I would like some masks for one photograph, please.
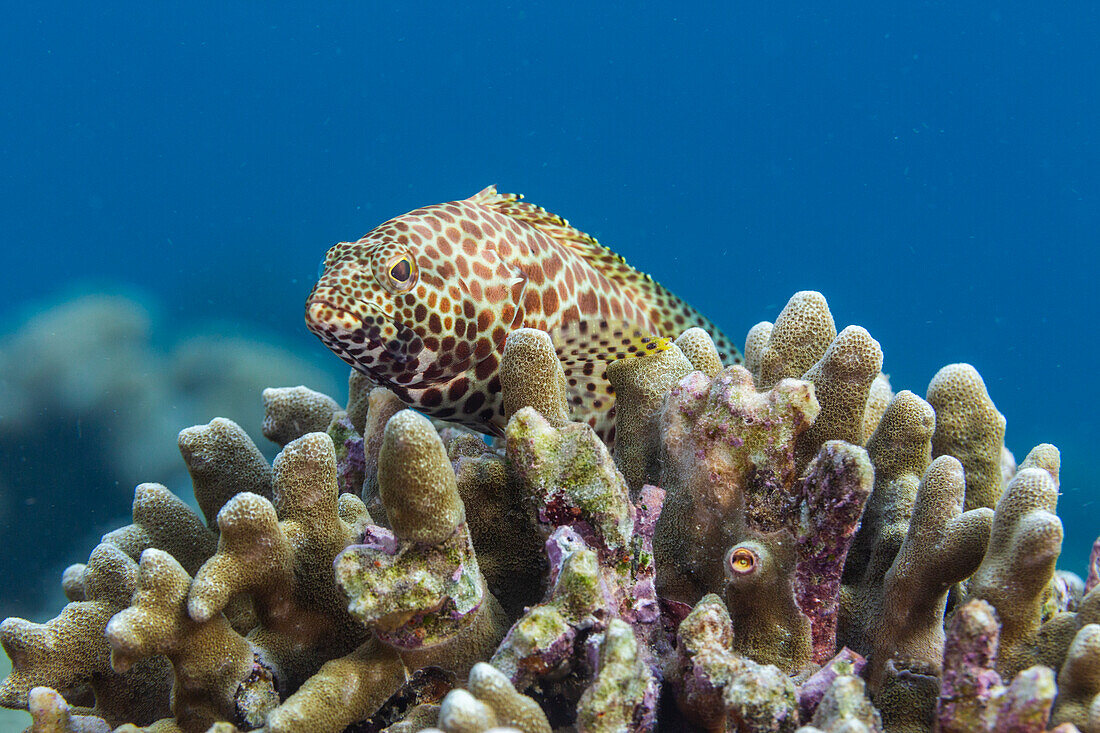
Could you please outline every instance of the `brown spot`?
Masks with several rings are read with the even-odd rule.
[[[536,263],[525,268],[525,274],[527,277],[533,284],[538,285],[542,284],[545,278],[545,274],[540,264]]]
[[[598,308],[598,304],[595,295],[590,290],[585,290],[579,294],[578,301],[579,308],[582,314],[587,315],[592,315],[596,313]]]
[[[475,369],[475,375],[478,380],[485,381],[497,370],[497,358],[491,355],[478,363]]]
[[[501,381],[498,373],[492,376],[486,385],[486,389],[489,394],[496,394],[500,392],[501,388]]]
[[[432,216],[426,216],[422,218],[430,228],[436,232],[440,232],[442,228],[440,221],[436,218]]]
[[[474,358],[480,361],[482,360],[492,352],[493,346],[487,337],[479,337],[476,344],[474,352]]]
[[[499,303],[505,299],[507,292],[504,286],[500,284],[494,284],[487,287],[484,292],[485,299],[488,303],[493,304]]]
[[[468,255],[472,257],[476,256],[478,251],[477,243],[473,239],[465,238],[462,242],[462,250]]]
[[[468,380],[464,377],[460,377],[449,385],[447,397],[451,403],[457,402],[467,391],[469,386]]]
[[[456,258],[456,264],[458,272],[460,277],[464,279],[468,277],[469,273],[469,269],[467,260],[462,257]]]
[[[439,351],[439,340],[434,336],[428,336],[424,338],[424,346],[428,351],[437,352]]]
[[[449,335],[444,337],[441,343],[441,349],[445,351],[451,351],[455,348],[456,340],[454,336]]]
[[[466,318],[471,319],[475,317],[476,309],[473,303],[469,301],[465,301],[463,304],[463,312]]]
[[[460,341],[456,346],[454,351],[456,359],[462,360],[466,359],[470,353],[470,346],[468,342],[464,341]]]
[[[482,231],[474,222],[464,218],[461,220],[460,225],[465,232],[476,238],[482,236]]]
[[[539,296],[536,289],[532,288],[527,290],[524,299],[524,307],[529,317],[538,314],[540,311],[541,305]]]
[[[481,261],[474,261],[472,267],[475,276],[487,281],[492,278],[492,270]]]
[[[393,225],[397,230],[403,232],[408,232],[409,228],[408,224],[402,221],[396,221]]]
[[[474,392],[469,397],[461,410],[467,414],[472,414],[482,407],[485,401],[485,395],[480,392]]]
[[[550,255],[544,266],[546,277],[551,279],[556,277],[561,270],[563,265],[562,261],[559,255],[555,252]]]
[[[483,332],[487,332],[494,318],[492,311],[485,309],[478,314],[477,325],[479,330]]]
[[[450,242],[457,244],[461,237],[461,233],[457,228],[452,226],[453,227],[448,227],[445,231],[445,233]]]
[[[558,295],[556,290],[551,285],[542,296],[543,306],[543,311],[548,315],[555,313],[559,306]]]
[[[430,314],[428,321],[428,327],[432,333],[438,334],[442,332],[443,328],[438,313],[434,312]]]
[[[414,320],[420,322],[424,321],[427,317],[427,310],[426,306],[422,303],[418,303],[415,308],[414,315]]]

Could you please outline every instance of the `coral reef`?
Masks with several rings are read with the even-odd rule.
[[[1100,733],[1100,540],[1083,577],[1054,569],[1063,538],[1056,510],[1060,456],[1052,445],[1037,445],[1017,467],[1004,445],[1005,423],[973,366],[952,364],[935,375],[924,398],[888,383],[879,344],[858,325],[838,330],[822,295],[798,292],[776,320],[748,332],[745,366],[723,367],[706,332],[690,328],[662,351],[609,364],[618,419],[614,452],[569,405],[563,370],[548,334],[525,328],[508,335],[499,370],[507,428],[495,441],[408,411],[392,393],[352,373],[347,406],[304,386],[264,390],[262,434],[282,450],[271,464],[239,425],[223,417],[182,431],[178,440],[199,512],[158,483],[138,485],[131,524],[106,534],[88,559],[62,575],[68,605],[44,625],[12,617],[0,625],[0,639],[14,666],[0,689],[0,703],[32,713],[32,732],[331,733],[518,730],[524,733],[683,730],[770,732],[1046,731]]]

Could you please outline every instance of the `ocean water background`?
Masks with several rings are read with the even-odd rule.
[[[152,309],[152,348],[217,322],[220,332],[281,344],[337,385],[347,372],[302,326],[303,302],[326,248],[420,205],[463,198],[492,183],[562,214],[710,315],[738,343],[757,320],[772,320],[796,289],[825,292],[838,325],[860,324],[881,342],[893,387],[922,393],[940,365],[965,360],[977,366],[1008,423],[1007,442],[1019,459],[1038,441],[1062,448],[1063,566],[1080,572],[1100,525],[1094,472],[1097,397],[1090,378],[1098,358],[1096,288],[1100,223],[1098,47],[1100,12],[1094,3],[975,2],[967,3],[352,3],[24,3],[7,7],[0,28],[0,331],[10,332],[40,312],[80,293],[126,292]],[[64,422],[28,440],[3,443],[0,459],[0,528],[4,533],[2,615],[26,609],[66,564],[83,560],[104,526],[128,513],[133,482],[161,481],[182,494],[190,489],[178,476],[148,475],[121,486],[95,471],[95,438]],[[163,435],[145,435],[151,449],[175,449],[171,414]],[[90,358],[73,346],[72,364]],[[121,358],[110,369],[135,368]]]

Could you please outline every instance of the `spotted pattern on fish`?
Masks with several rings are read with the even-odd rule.
[[[338,243],[326,254],[321,275],[306,303],[307,327],[348,364],[395,392],[405,403],[429,415],[499,435],[505,427],[498,369],[505,339],[515,328],[530,327],[550,332],[565,369],[575,418],[586,420],[610,443],[614,432],[614,394],[603,375],[607,362],[642,351],[665,347],[650,337],[672,337],[696,325],[710,332],[725,363],[741,360],[735,346],[706,318],[591,237],[570,226],[567,221],[512,194],[499,194],[492,186],[467,199],[424,207],[387,221],[357,241]]]

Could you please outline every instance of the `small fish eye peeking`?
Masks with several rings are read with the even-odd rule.
[[[727,559],[727,566],[730,572],[734,576],[745,576],[755,571],[759,563],[759,558],[754,551],[746,547],[733,547],[729,553]]]

